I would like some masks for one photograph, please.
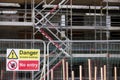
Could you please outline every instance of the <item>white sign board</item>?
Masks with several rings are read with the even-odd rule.
[[[6,58],[7,59],[6,62],[6,70],[9,71],[39,71],[40,65],[40,50],[38,49],[7,49],[7,53]]]

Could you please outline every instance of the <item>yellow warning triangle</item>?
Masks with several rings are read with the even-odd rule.
[[[8,55],[8,59],[18,59],[18,58],[14,50],[11,50],[10,54]]]

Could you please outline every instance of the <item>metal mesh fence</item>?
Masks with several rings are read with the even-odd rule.
[[[73,41],[65,42],[67,46],[67,44],[69,44],[68,48],[65,49],[63,45],[63,48],[70,54],[72,54],[71,57],[67,57],[66,56],[65,61],[68,62],[68,80],[71,80],[72,78],[72,71],[74,71],[74,79],[76,80],[80,80],[80,64],[82,67],[82,80],[95,80],[95,76],[96,76],[96,80],[101,80],[103,78],[107,78],[104,80],[113,80],[115,78],[115,74],[118,74],[117,77],[118,80],[119,80],[120,74],[119,76],[120,66],[120,58],[119,60],[120,54],[119,56],[120,50],[120,41],[116,40],[98,40],[91,40],[87,41],[88,40],[84,41]],[[64,76],[60,76],[61,74],[59,70],[55,70],[59,72],[53,76],[57,76],[58,79],[53,79],[56,80],[64,80],[63,77]],[[48,50],[49,52],[50,53],[55,49],[52,44],[49,45],[49,49],[51,50]],[[63,52],[56,60],[59,59],[61,60],[65,56]],[[50,57],[55,58],[55,54],[57,54],[57,52],[52,53],[54,54],[50,54]],[[65,69],[65,78],[67,78],[66,75],[66,66]],[[117,68],[117,72],[115,73],[115,67]],[[96,71],[98,72],[95,72],[95,67],[97,68]],[[56,61],[52,63],[55,64],[56,64]],[[88,61],[88,60],[90,60],[90,65]],[[90,77],[91,74],[91,79]],[[51,63],[51,60],[50,61]],[[62,69],[63,71],[63,68]]]
[[[1,77],[0,75],[0,80],[32,80],[32,75],[33,77],[32,72],[28,71],[27,72],[25,71],[13,71],[15,72],[10,71],[6,71],[6,52],[8,48],[11,49],[9,48],[14,49],[40,49],[40,53],[43,54],[44,54],[44,46],[45,46],[43,42],[44,41],[36,40],[32,41],[34,40],[0,40],[0,73]]]
[[[113,80],[115,77],[115,66],[117,70],[116,72],[117,76],[117,79],[119,80],[120,74],[119,76],[120,68],[120,61],[119,56],[120,50],[119,52],[120,45],[120,41],[108,40],[110,41],[99,41],[95,40],[97,41],[71,41],[67,42],[66,40],[65,44],[70,48],[65,48],[63,45],[63,49],[71,55],[71,57],[66,57],[66,55],[59,50],[55,48],[53,44],[50,41],[50,44],[48,46],[48,53],[52,53],[53,54],[49,54],[49,60],[47,57],[46,59],[50,61],[45,63],[47,63],[46,70],[46,80],[49,72],[49,80],[64,80],[64,78],[71,80],[73,77],[72,71],[74,71],[74,78],[75,80],[79,80],[80,76],[80,64],[82,67],[82,79],[85,80],[90,80],[90,76],[91,76],[91,80],[94,80],[96,74],[96,79],[99,80],[106,77],[107,79],[108,80]],[[11,48],[30,49],[35,48],[33,49],[38,49],[42,50],[39,52],[44,55],[44,45],[42,41],[40,41],[34,40],[36,41],[28,40],[0,40],[0,49],[1,47],[0,54],[0,76],[1,80],[32,80],[33,74],[32,76],[32,72],[28,71],[27,72],[19,71],[11,72],[13,71],[6,71],[6,50],[7,48]],[[40,77],[40,73],[36,76],[39,76],[37,80],[39,80]],[[42,54],[41,56],[41,63],[43,59],[43,58]],[[95,72],[95,67],[97,67],[97,72]],[[64,65],[62,61],[63,59],[65,60],[64,63]],[[66,62],[68,62],[68,66],[67,67]],[[88,61],[88,60],[90,60],[90,65]],[[35,74],[38,72],[34,72]],[[106,68],[103,67],[106,66]],[[41,65],[43,64],[42,62]],[[59,41],[58,43],[60,43]],[[67,76],[68,74],[68,78]],[[103,74],[103,78],[102,76]]]

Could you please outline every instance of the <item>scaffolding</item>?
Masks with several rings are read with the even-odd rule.
[[[43,70],[42,70],[36,74],[38,75],[38,74],[42,76],[39,76],[35,79],[33,80],[38,80],[39,77],[41,79],[39,80],[44,80],[42,79],[46,80],[46,76],[44,76],[50,72],[49,67],[51,64],[49,63],[52,63],[56,61],[58,57],[59,58],[61,56],[64,58],[64,56],[67,57],[65,56],[70,57],[70,53],[66,50],[69,50],[70,49],[68,44],[67,44],[63,41],[69,41],[69,38],[61,31],[57,28],[56,27],[53,23],[50,22],[50,19],[56,15],[58,11],[59,12],[60,11],[60,7],[58,6],[64,5],[69,1],[67,0],[62,0],[53,7],[52,9],[48,10],[48,12],[44,13],[45,10],[46,12],[46,8],[41,9],[43,10],[38,10],[38,7],[46,3],[46,2],[43,1],[45,0],[41,1],[38,5],[35,6],[33,10],[34,10],[34,27],[32,28],[36,28],[33,30],[35,30],[34,35],[35,35],[39,32],[47,39],[56,47],[56,49],[49,53],[44,56],[43,63]],[[49,58],[50,55],[54,52],[58,51],[59,49],[60,53],[55,53],[56,55],[52,60],[50,59]],[[54,3],[56,1],[54,0],[53,0],[48,3],[46,4],[49,5],[50,5]],[[59,42],[54,42],[54,40],[58,40],[60,42],[58,43]],[[52,27],[53,30],[49,29],[49,27]],[[48,75],[47,80],[49,80],[49,76]],[[56,33],[53,32],[54,29]],[[62,55],[63,53],[65,55],[63,56]],[[60,37],[58,36],[59,34],[60,36]],[[63,36],[64,40],[62,38]],[[40,18],[37,17],[39,16]],[[47,66],[46,64],[47,61]],[[47,73],[46,71],[47,68]]]
[[[51,51],[47,51],[47,53],[44,57],[43,64],[43,70],[42,70],[35,75],[36,76],[41,74],[41,76],[38,76],[35,80],[39,79],[40,77],[40,80],[49,80],[49,73],[51,73],[51,79],[53,80],[53,73],[51,72],[55,71],[53,70],[51,65],[59,58],[60,60],[64,58],[70,56],[69,50],[72,49],[71,44],[73,44],[74,43],[69,44],[70,40],[69,39],[65,34],[65,33],[57,28],[55,24],[50,21],[60,10],[62,7],[62,5],[66,5],[68,2],[69,1],[71,6],[70,9],[70,20],[71,27],[73,26],[73,22],[72,22],[74,18],[73,17],[72,4],[72,0],[61,0],[59,3],[55,4],[55,0],[53,0],[48,3],[44,0],[39,3],[39,4],[35,6],[33,10],[34,10],[34,35],[35,35],[39,32],[47,39],[52,43],[52,45],[56,47],[55,50]],[[95,0],[94,2],[93,0],[94,6],[92,13],[93,12],[94,12],[93,19],[94,19],[92,24],[95,28],[94,29],[94,38],[95,42],[93,46],[94,46],[90,53],[92,53],[92,52],[96,54],[97,52],[99,55],[98,63],[100,61],[101,65],[100,66],[95,65],[97,64],[96,62],[94,63],[95,67],[95,72],[91,73],[91,67],[92,65],[91,60],[92,58],[89,59],[89,57],[87,58],[88,60],[88,74],[87,76],[89,80],[92,80],[92,76],[94,73],[95,77],[94,79],[96,80],[97,72],[96,72],[99,66],[100,67],[100,79],[103,80],[111,80],[109,79],[110,75],[109,68],[110,70],[109,61],[109,46],[110,44],[108,40],[109,40],[110,32],[109,33],[110,22],[110,18],[108,12],[108,2],[106,2],[106,7],[105,9],[101,0],[100,5],[99,7],[100,11],[99,17],[97,11],[98,7]],[[101,60],[101,54],[105,54],[104,53],[107,55],[105,58],[105,64],[103,63],[102,65]],[[105,39],[106,39],[105,43],[106,51],[104,52],[103,33],[105,33],[106,34]],[[106,18],[105,24],[103,21],[103,10],[106,10],[106,13],[104,13]],[[71,67],[71,79],[74,80],[74,70],[73,72]],[[71,58],[68,60],[71,60],[71,66],[73,66],[72,56],[71,54]],[[42,5],[44,5],[44,6],[40,11],[38,8]],[[48,58],[54,53],[55,54],[53,58],[52,56],[52,59]],[[72,27],[70,33],[71,37],[71,41],[72,39]],[[90,3],[89,10],[93,9],[92,8]],[[63,80],[65,80],[64,72],[63,73]],[[98,44],[97,40],[100,39],[100,43]],[[104,25],[106,27],[100,28],[100,26],[102,26]],[[90,10],[89,13],[90,16],[92,14]],[[47,7],[47,4],[50,9],[50,11]],[[89,16],[89,21],[87,22],[92,23],[90,22],[90,18]],[[63,26],[65,26],[64,22],[62,25]],[[64,39],[60,37],[63,36],[64,36]],[[62,18],[64,18],[65,18],[63,14]],[[98,18],[100,22],[99,24],[98,22]],[[53,41],[55,40],[59,41],[57,42]],[[63,66],[63,71],[64,71],[65,66],[64,68]],[[80,70],[81,68],[83,66],[80,66]],[[63,19],[61,20],[65,21]],[[85,51],[81,52],[84,53],[84,52]],[[65,56],[62,55],[65,54]],[[85,49],[84,47],[83,50]],[[57,55],[56,53],[57,50]],[[104,73],[103,71],[104,68]],[[47,79],[46,77],[47,74]],[[75,25],[77,25],[76,23]],[[99,37],[98,35],[99,33]],[[67,44],[66,42],[67,40]],[[87,46],[89,46],[88,44]],[[62,56],[63,58],[61,58]],[[54,4],[56,5],[53,5]],[[67,6],[66,7],[67,9]],[[85,52],[86,54],[86,51]],[[95,59],[96,61],[96,58]],[[59,64],[59,61],[58,62]],[[64,64],[63,65],[64,67]],[[116,67],[115,68],[116,70]],[[81,77],[81,74],[80,75]]]
[[[24,10],[19,9],[21,13],[22,11],[22,19],[16,18],[14,15],[11,19],[11,17],[1,16],[0,20],[3,21],[3,20],[25,22],[25,23],[30,22],[33,27],[32,38],[34,40],[27,41],[5,40],[0,41],[1,50],[0,53],[5,53],[5,49],[10,48],[38,48],[42,50],[41,54],[42,56],[40,60],[40,71],[26,72],[6,72],[4,68],[5,64],[4,65],[3,60],[5,63],[5,56],[4,54],[0,54],[0,80],[7,80],[8,78],[3,76],[10,74],[10,78],[13,80],[18,80],[16,79],[18,78],[14,76],[20,76],[19,79],[39,80],[118,80],[120,79],[120,75],[118,74],[120,71],[120,54],[119,56],[120,50],[120,41],[118,40],[112,40],[113,38],[109,37],[113,34],[111,32],[115,30],[117,31],[118,28],[111,29],[111,26],[115,26],[119,27],[120,26],[120,22],[119,21],[120,17],[119,14],[109,14],[109,12],[115,9],[119,11],[120,11],[120,8],[110,8],[109,3],[112,4],[108,1],[110,0],[104,0],[107,2],[105,2],[101,0],[87,0],[91,3],[84,3],[84,5],[75,5],[73,4],[73,0],[40,0],[31,0],[31,10],[27,9],[28,5],[28,3],[27,5],[28,0],[24,0]],[[36,40],[40,35],[40,39],[43,39],[43,41]],[[40,42],[44,43],[44,45],[40,43]],[[43,50],[43,47],[40,46],[45,46]],[[26,74],[24,75],[26,76],[22,75],[21,74]],[[114,19],[115,17],[115,21],[114,23]],[[112,21],[113,18],[113,23]]]

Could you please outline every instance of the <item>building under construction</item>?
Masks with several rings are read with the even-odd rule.
[[[0,0],[0,80],[120,80],[120,23],[120,0]],[[7,64],[8,57],[6,57],[7,49],[40,49],[40,70],[36,71],[17,71],[15,66],[20,66],[17,64],[12,67],[12,62]],[[11,72],[6,70],[7,65]],[[12,54],[14,55],[14,50]]]

